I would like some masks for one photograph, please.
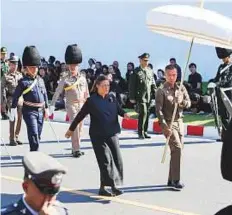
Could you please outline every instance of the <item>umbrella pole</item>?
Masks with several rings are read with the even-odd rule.
[[[187,56],[187,60],[183,75],[182,74],[180,85],[179,92],[177,93],[181,92],[181,89],[183,85],[184,78],[186,74],[190,58],[191,54],[194,41],[194,38],[192,38],[189,50]],[[161,163],[164,163],[165,161],[168,147],[169,139],[170,141],[170,137],[171,136],[167,137],[165,145],[163,154],[162,158]],[[178,106],[178,105],[179,104],[175,103],[174,109],[171,122],[170,127],[171,131],[172,130],[172,126],[175,118]]]

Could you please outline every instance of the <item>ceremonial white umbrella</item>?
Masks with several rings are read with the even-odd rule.
[[[187,56],[187,60],[184,72],[182,76],[181,85],[182,87],[185,74],[188,66],[192,48],[194,42],[200,44],[218,47],[227,48],[232,48],[232,19],[224,16],[216,12],[205,9],[203,9],[203,1],[201,1],[201,7],[190,6],[186,5],[168,5],[155,8],[148,12],[147,16],[146,25],[152,32],[179,39],[191,42],[191,44]],[[162,159],[162,163],[164,163],[167,151],[169,139],[168,137],[165,146],[164,153]],[[177,103],[175,106],[173,114],[170,129],[172,126],[177,109]]]

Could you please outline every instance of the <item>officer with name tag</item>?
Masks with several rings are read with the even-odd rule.
[[[82,61],[82,54],[80,48],[75,44],[73,45],[69,45],[66,50],[65,55],[65,60],[69,70],[67,74],[63,76],[59,83],[50,105],[50,109],[49,111],[51,115],[54,111],[56,102],[60,95],[64,90],[66,101],[66,107],[67,113],[69,117],[71,123],[75,117],[82,107],[85,102],[89,96],[88,84],[86,79],[84,75],[79,72],[79,65]],[[83,155],[84,153],[80,151],[80,134],[82,126],[82,122],[77,127],[73,133],[71,137],[72,145],[72,155],[77,158]]]
[[[24,179],[22,185],[24,191],[23,195],[19,201],[8,206],[1,208],[1,214],[4,215],[68,215],[69,213],[67,208],[60,202],[56,200],[56,197],[59,192],[63,176],[66,172],[66,168],[53,158],[41,152],[30,152],[26,155],[25,155],[22,161],[24,168]]]
[[[38,51],[35,46],[27,46],[24,50],[22,58],[23,64],[26,71],[26,75],[20,80],[13,96],[13,98],[10,116],[10,120],[13,121],[15,120],[17,110],[16,109],[18,102],[19,98],[23,96],[23,106],[22,110],[23,118],[26,124],[29,143],[30,145],[30,151],[37,151],[39,148],[39,144],[41,136],[42,128],[43,128],[44,116],[47,117],[48,115],[48,101],[47,94],[44,82],[42,78],[38,74],[37,76],[38,71],[38,67],[40,64],[40,56]]]

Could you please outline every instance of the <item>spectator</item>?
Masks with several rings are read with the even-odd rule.
[[[157,77],[153,70],[153,66],[150,62],[148,65],[148,69],[149,68],[153,71],[154,75],[154,80],[157,81]]]
[[[167,80],[165,78],[164,71],[162,69],[158,69],[157,74],[158,77],[157,78],[156,83],[157,87],[158,87]]]
[[[170,64],[176,67],[177,71],[177,82],[180,81],[181,81],[182,74],[181,71],[181,67],[176,63],[176,59],[175,58],[171,58],[170,60]]]
[[[108,71],[108,66],[107,65],[103,65],[102,68],[103,75],[104,73],[105,75]]]
[[[102,71],[102,63],[98,61],[97,63],[96,61],[96,67],[95,76],[95,80],[100,74],[104,73]]]
[[[119,65],[118,61],[115,61],[114,60],[113,65],[115,68],[115,73],[117,77],[121,77],[121,73],[119,69]]]
[[[132,73],[133,75],[134,67],[134,63],[130,62],[127,64],[126,80],[128,85],[129,81],[129,78]]]
[[[200,74],[196,71],[197,69],[197,67],[195,63],[191,63],[190,65],[189,63],[189,69],[191,73],[188,78],[188,82],[190,86],[192,92],[193,92],[197,93],[201,95],[202,93],[201,89],[202,85],[202,78]]]

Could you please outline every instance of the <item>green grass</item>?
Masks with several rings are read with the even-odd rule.
[[[209,115],[204,115],[192,114],[188,114],[184,116],[184,123],[191,125],[195,125],[210,126],[215,126],[214,120],[213,116]],[[124,109],[130,116],[131,118],[136,119],[138,118],[138,112],[137,114],[134,110],[130,109]]]

